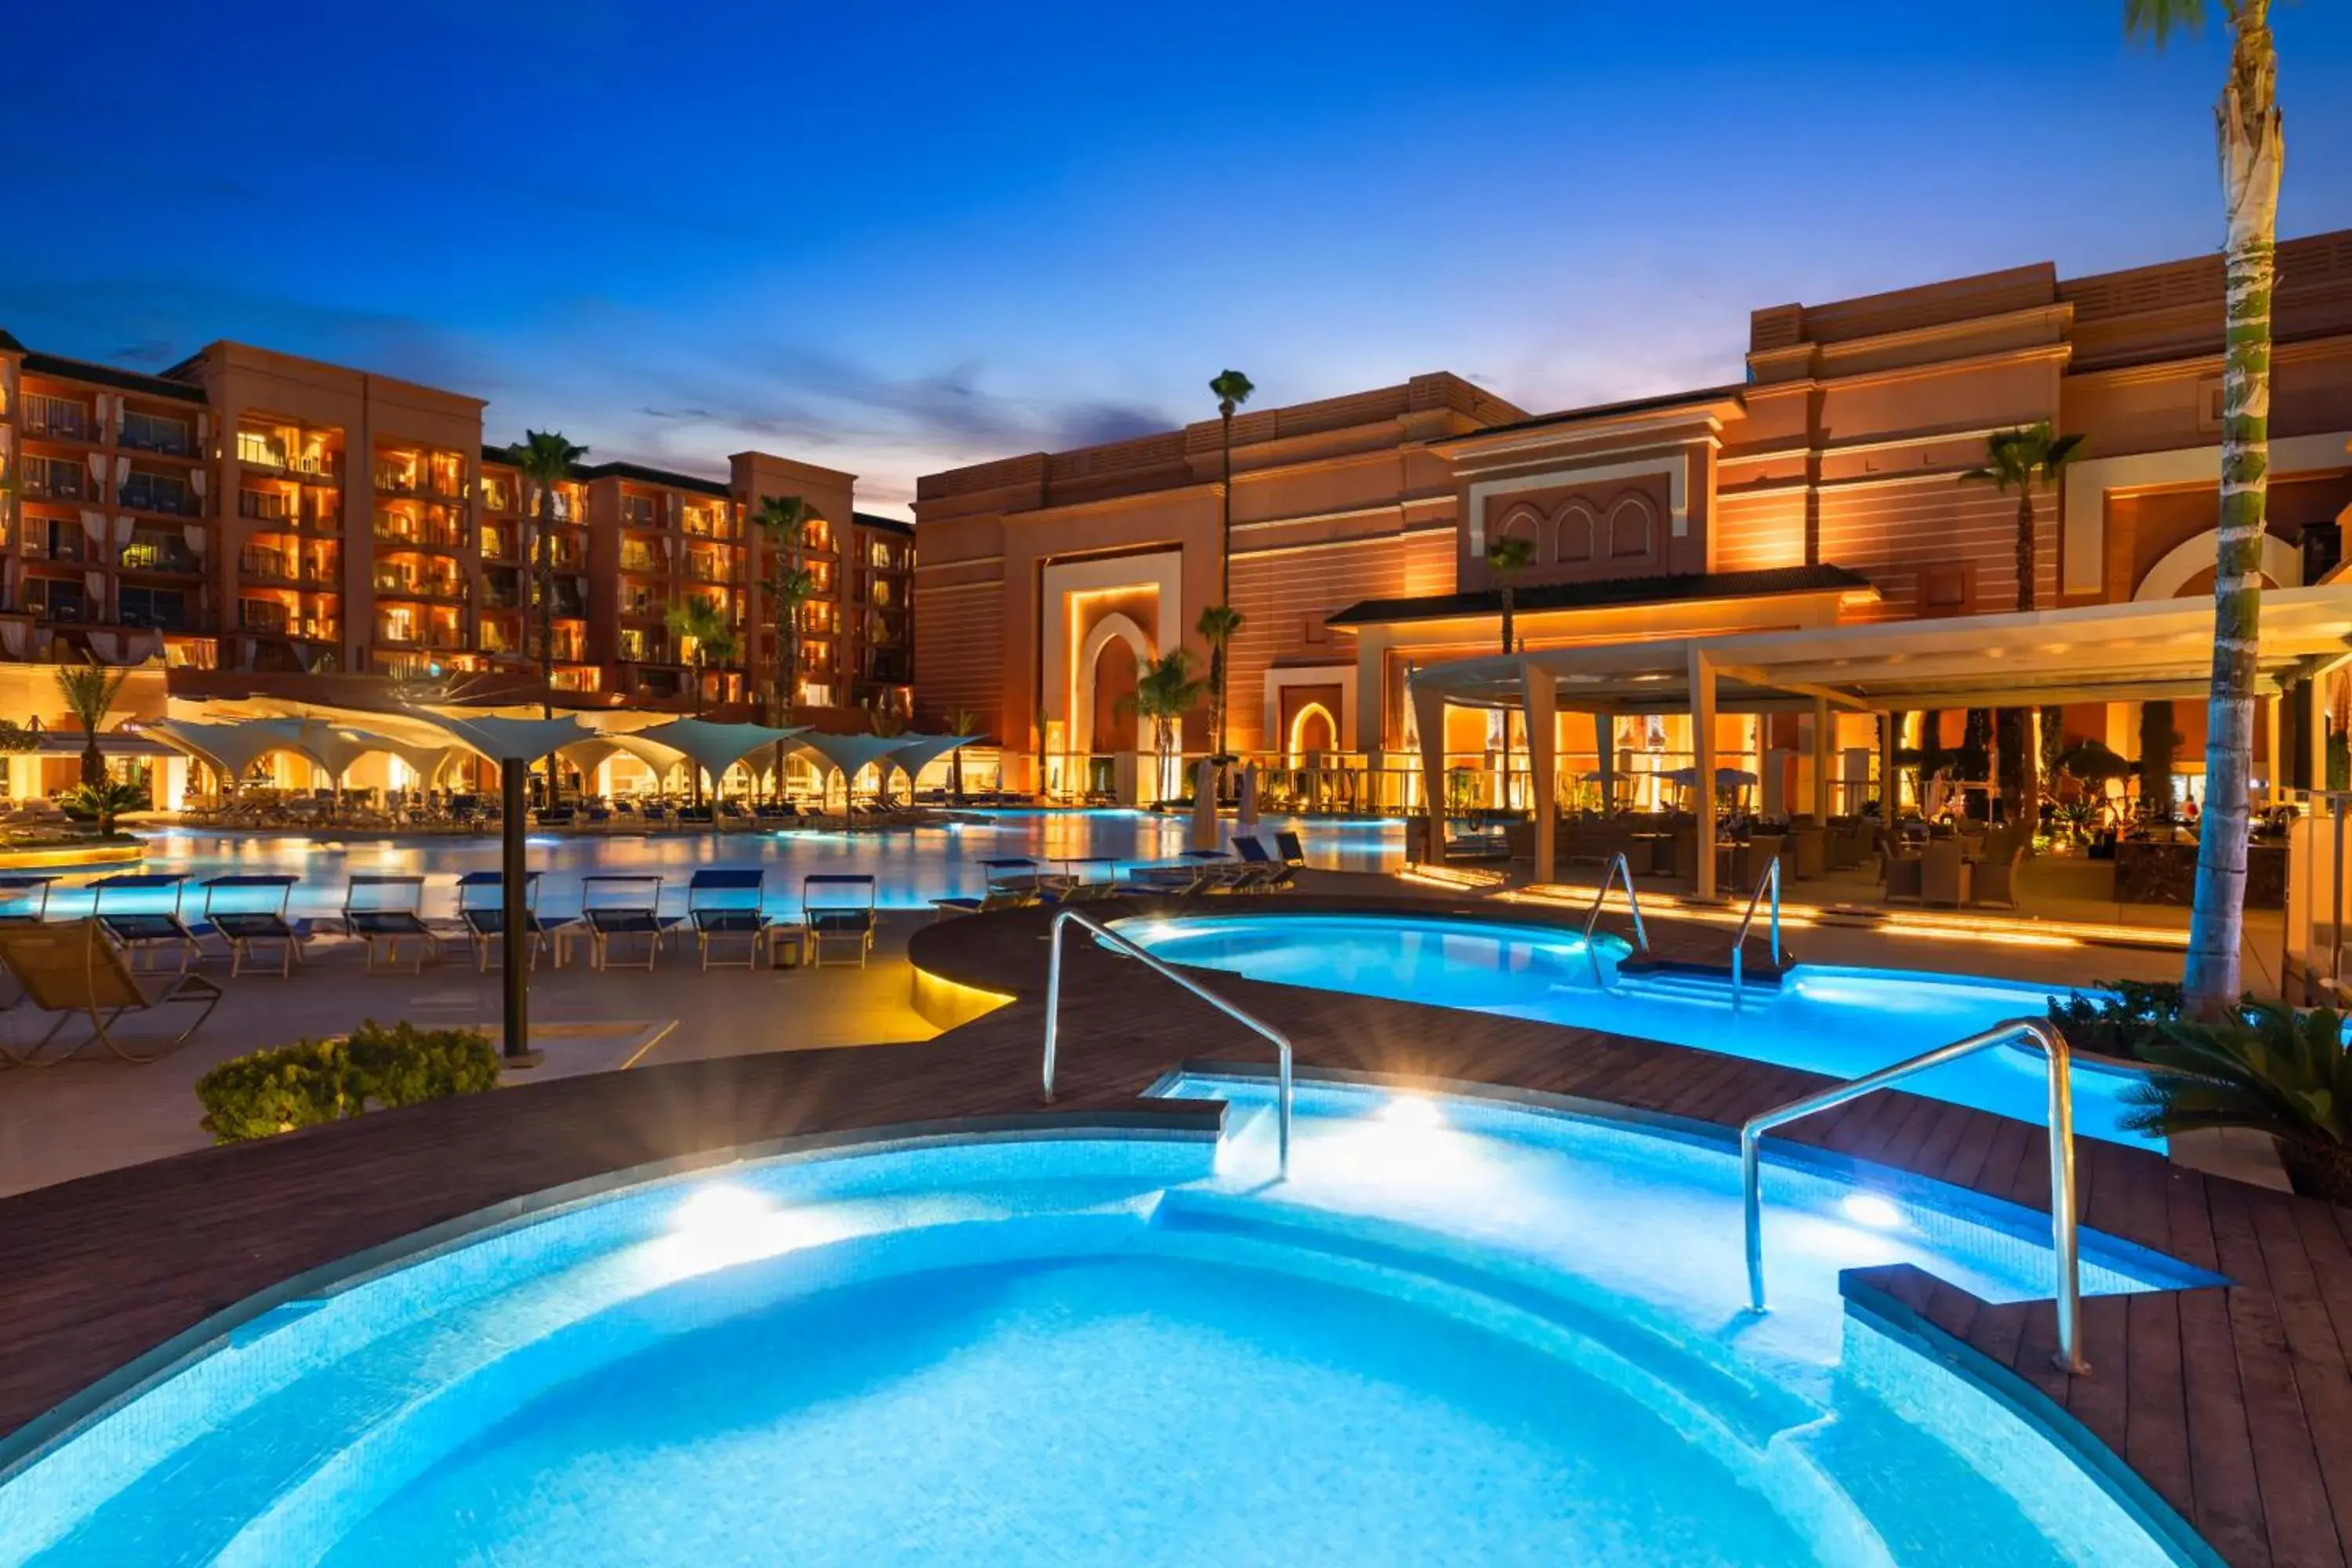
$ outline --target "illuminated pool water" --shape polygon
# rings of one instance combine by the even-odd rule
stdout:
[[[984,892],[983,858],[1111,857],[1128,865],[1174,858],[1187,847],[1188,820],[1137,811],[989,811],[971,822],[941,827],[815,831],[533,836],[529,863],[541,874],[541,906],[551,912],[578,910],[580,877],[596,871],[653,872],[669,878],[664,902],[683,910],[687,879],[701,866],[763,866],[770,870],[769,897],[777,910],[796,906],[803,875],[858,872],[877,877],[878,899],[885,907],[926,908],[936,898]],[[294,895],[298,911],[320,915],[339,910],[352,873],[426,875],[429,913],[451,912],[457,875],[499,867],[496,838],[406,838],[367,834],[268,836],[207,830],[176,830],[148,837],[145,871],[184,872],[194,881],[226,873],[293,873],[304,879]],[[1402,828],[1393,822],[1265,819],[1261,828],[1267,840],[1281,827],[1299,830],[1310,867],[1343,870],[1391,871],[1402,864]],[[86,913],[89,897],[61,884],[52,895],[51,913]]]
[[[1391,916],[1235,916],[1128,920],[1118,929],[1165,960],[1273,982],[1579,1026],[1769,1061],[1840,1078],[1855,1078],[2014,1017],[2044,1016],[2053,988],[1996,980],[1801,964],[1780,986],[1750,985],[1735,1009],[1727,985],[1711,978],[1617,973],[1628,945],[1615,937],[1598,937],[1591,954],[1578,933],[1553,927]],[[2046,1119],[2046,1075],[2039,1054],[2003,1047],[1925,1072],[1904,1085],[1914,1092],[2037,1122]],[[2126,1143],[2161,1142],[2121,1128],[2122,1097],[2137,1075],[2078,1062],[2073,1070],[2077,1132]]]
[[[259,1318],[0,1480],[0,1561],[35,1564],[547,1564],[1486,1563],[1942,1568],[2069,1563],[2130,1568],[2184,1561],[2171,1521],[1974,1386],[1842,1310],[1839,1269],[1907,1259],[1994,1300],[2045,1291],[2050,1255],[2022,1212],[1874,1170],[1773,1164],[1768,1183],[1773,1312],[1744,1312],[1735,1159],[1727,1148],[1523,1106],[1304,1085],[1291,1181],[1273,1184],[1265,1087],[1248,1080],[1179,1079],[1166,1092],[1233,1103],[1221,1144],[1115,1137],[999,1139],[775,1161],[638,1188],[518,1223]],[[2206,1282],[2171,1260],[2089,1236],[2087,1289],[2110,1292]]]

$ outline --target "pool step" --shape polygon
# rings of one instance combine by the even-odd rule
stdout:
[[[1689,959],[1639,956],[1620,960],[1615,970],[1620,981],[1640,983],[1642,989],[1703,997],[1720,996],[1727,1000],[1733,984],[1730,963]],[[1779,965],[1760,958],[1745,963],[1741,980],[1745,988],[1780,990],[1797,965],[1793,958]]]

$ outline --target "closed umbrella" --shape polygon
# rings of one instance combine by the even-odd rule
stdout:
[[[1258,819],[1258,771],[1255,762],[1244,765],[1239,784],[1235,832],[1237,837],[1255,835]]]
[[[1211,761],[1204,759],[1196,765],[1194,806],[1192,815],[1189,847],[1194,850],[1213,851],[1221,847],[1215,790],[1216,767]]]

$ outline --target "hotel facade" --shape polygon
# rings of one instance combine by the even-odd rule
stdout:
[[[535,697],[540,672],[536,601],[541,500],[504,447],[485,445],[482,399],[234,342],[216,342],[158,376],[30,351],[0,332],[0,469],[12,480],[0,519],[0,710],[56,728],[62,715],[44,666],[89,659],[141,670],[125,694],[126,713],[161,717],[166,703],[260,696],[331,700],[394,677],[509,673]],[[562,702],[683,712],[701,705],[747,717],[786,686],[769,583],[778,546],[751,520],[766,497],[800,496],[813,514],[791,554],[816,578],[816,595],[801,607],[793,702],[803,717],[852,728],[873,707],[905,711],[910,697],[912,529],[906,522],[857,510],[854,475],[757,451],[734,455],[724,480],[610,461],[579,466],[551,497],[554,668]],[[708,664],[698,705],[696,653],[667,626],[668,607],[694,599],[711,605],[737,629],[740,650]]]
[[[1134,753],[1153,744],[1131,710],[1137,668],[1172,646],[1207,655],[1192,626],[1229,566],[1231,602],[1245,619],[1230,652],[1229,747],[1276,766],[1350,771],[1383,807],[1411,805],[1419,738],[1406,679],[1417,667],[1498,651],[1501,595],[1486,553],[1498,536],[1526,539],[1534,555],[1516,582],[1517,632],[1527,650],[2016,610],[2016,497],[1965,479],[1995,432],[2044,421],[2085,441],[2059,489],[2033,501],[2038,609],[2208,594],[2214,559],[2221,377],[2222,271],[2212,256],[2071,279],[2047,263],[1831,303],[1754,310],[1742,383],[1539,416],[1452,374],[1291,407],[1242,410],[1233,421],[1231,537],[1224,539],[1220,421],[1074,451],[1013,457],[923,478],[917,500],[917,710],[929,717],[967,710],[1003,742],[1006,781],[1066,795],[1136,794]],[[2297,587],[2336,571],[2352,505],[2352,230],[2296,239],[2279,247],[2266,582]],[[1758,770],[1777,751],[1799,772],[1831,752],[1865,770],[1874,742],[1870,714],[1831,716],[1840,731],[1817,749],[1809,714],[1724,718],[1712,750],[1727,763]],[[1686,720],[1649,716],[1611,727],[1619,770],[1647,751],[1659,770],[1696,754]],[[1490,774],[1507,738],[1494,710],[1450,710],[1444,752]],[[2138,715],[2127,704],[2066,703],[2065,737],[2099,739],[2133,756]],[[2294,743],[2321,702],[2270,713],[2298,775],[2315,747]],[[2174,705],[2184,773],[2202,756],[2202,709]],[[1563,763],[1592,769],[1601,740],[1591,732],[1560,737]],[[1184,752],[1209,750],[1205,706],[1182,723]],[[1841,778],[1852,810],[1867,774]],[[1964,714],[1936,721],[1957,745]]]

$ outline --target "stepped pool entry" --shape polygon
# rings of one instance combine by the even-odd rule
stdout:
[[[1978,1384],[1840,1297],[1841,1270],[1909,1262],[1990,1301],[2046,1295],[2053,1268],[2043,1216],[1891,1171],[1774,1145],[1766,1177],[1773,1310],[1746,1311],[1737,1154],[1722,1141],[1535,1102],[1310,1080],[1299,1086],[1290,1178],[1274,1181],[1272,1087],[1265,1079],[1172,1075],[1155,1093],[1227,1106],[1218,1139],[1086,1129],[929,1141],[758,1160],[545,1209],[257,1311],[9,1468],[0,1484],[0,1561],[36,1564],[692,1563],[1435,1562],[1719,1565],[2154,1564],[2212,1561],[2178,1519],[2053,1415]],[[2172,1259],[2085,1232],[2084,1289],[2113,1294],[2211,1282]]]
[[[1621,967],[1631,951],[1623,940],[1602,932],[1588,942],[1572,928],[1401,914],[1141,916],[1115,922],[1115,930],[1167,963],[1219,970],[1255,980],[1528,1018],[1749,1058],[1842,1079],[1855,1079],[2014,1018],[2044,1016],[2054,988],[1964,976],[1801,964],[1766,984],[1751,978],[1736,1004],[1721,975]],[[1904,1090],[2041,1124],[2047,1118],[2047,1072],[2040,1055],[2022,1047],[1994,1050],[1929,1069],[1902,1083]],[[2071,1072],[2076,1134],[2161,1148],[2161,1138],[2124,1128],[2125,1097],[2141,1076],[2127,1069],[2076,1059]]]

